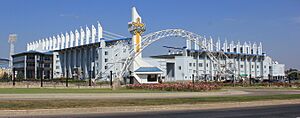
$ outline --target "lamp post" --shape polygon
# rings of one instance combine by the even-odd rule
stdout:
[[[113,84],[112,79],[113,73],[114,72],[110,71],[110,84],[111,88],[113,88]]]
[[[250,73],[249,84],[251,86],[252,75]]]
[[[192,76],[192,82],[194,86],[195,81],[195,77],[193,73]]]
[[[13,67],[12,71],[12,75],[10,76],[12,76],[13,86],[15,86],[15,72]]]
[[[89,71],[89,86],[91,86],[91,81],[92,83],[91,78],[92,78],[91,75],[91,71]]]
[[[271,75],[269,73],[268,76],[269,87],[271,87]]]
[[[66,87],[68,87],[68,76],[66,79]]]

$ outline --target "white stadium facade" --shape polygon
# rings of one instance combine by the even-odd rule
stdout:
[[[91,78],[95,81],[107,81],[111,76],[114,79],[126,78],[130,76],[134,78],[130,83],[158,83],[160,80],[165,81],[175,81],[190,80],[194,79],[204,81],[244,80],[248,78],[254,78],[260,80],[268,79],[271,77],[274,79],[284,79],[284,64],[280,64],[272,59],[264,53],[262,43],[254,43],[246,42],[241,44],[240,42],[234,43],[233,41],[229,43],[225,40],[222,44],[220,40],[214,40],[210,37],[208,38],[180,29],[172,29],[164,30],[141,36],[145,30],[145,26],[142,22],[142,20],[135,8],[132,8],[132,20],[128,24],[130,33],[132,34],[132,38],[123,37],[117,34],[105,31],[98,21],[97,28],[93,24],[91,28],[87,27],[77,30],[35,41],[27,44],[27,51],[35,51],[43,53],[53,53],[52,78],[71,78],[86,79]],[[178,48],[166,47],[171,50],[169,54],[152,56],[149,58],[142,58],[142,50],[152,43],[167,37],[178,37],[186,40],[186,46],[183,48]]]

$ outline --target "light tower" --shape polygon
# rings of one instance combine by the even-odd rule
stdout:
[[[14,43],[15,43],[17,39],[17,35],[15,34],[9,34],[8,44],[9,43],[10,44],[9,59],[9,66],[11,74],[12,74],[12,69],[13,63],[12,56],[14,53]]]

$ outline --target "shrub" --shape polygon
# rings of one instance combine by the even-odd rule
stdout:
[[[216,83],[199,82],[192,84],[194,83],[188,82],[190,83],[171,83],[153,84],[136,84],[126,85],[126,88],[131,89],[139,89],[154,90],[171,91],[202,91],[217,90],[221,88],[221,86],[220,85]]]

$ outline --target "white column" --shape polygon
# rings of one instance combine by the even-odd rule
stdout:
[[[244,65],[244,74],[247,74],[247,64],[248,58],[249,57],[245,56]],[[248,76],[249,76],[249,75],[248,74]]]
[[[195,46],[194,44],[195,48],[194,46],[195,50],[199,50],[199,39],[197,37],[195,40]]]
[[[103,29],[100,23],[98,21],[98,41],[99,43],[102,37],[103,39]]]
[[[82,52],[83,54],[82,50],[82,46],[80,49],[79,47],[79,52],[78,59],[79,65],[78,65],[81,71],[83,72],[83,68],[82,63],[83,57]],[[79,77],[82,77],[82,73],[81,76]]]
[[[53,50],[53,43],[54,45],[53,40],[50,36],[49,38],[49,50]]]
[[[260,41],[258,48],[258,55],[262,55],[262,43]]]
[[[242,52],[243,50],[243,54],[247,54],[247,43],[245,41],[243,45],[243,49]]]
[[[219,37],[216,43],[216,51],[220,51],[221,49],[221,43]]]
[[[68,73],[69,76],[67,77],[72,78],[73,77],[72,72],[71,61],[72,63],[72,50],[68,50],[68,58],[67,56],[68,60],[68,71],[69,75]]]
[[[255,68],[254,66],[255,70],[254,68],[255,72],[255,77],[257,77],[257,63],[258,57],[256,55],[255,62]]]
[[[28,49],[30,50],[27,51],[32,50],[32,45],[31,41],[28,45]]]
[[[35,47],[36,45],[34,40],[32,43],[32,50],[35,50]]]
[[[240,48],[241,48],[240,43],[240,42],[239,40],[236,46],[237,53],[241,53]]]
[[[252,45],[250,41],[248,44],[248,54],[252,54],[251,49],[252,51]]]
[[[89,61],[88,57],[89,53],[88,55],[89,52],[88,47],[86,48],[84,48],[84,54],[85,52],[84,57],[85,57],[84,60],[85,60],[84,63],[85,77],[85,80],[88,76],[88,65]]]
[[[214,47],[213,44],[213,40],[211,36],[210,37],[210,45],[209,43],[210,47],[210,51],[213,51]]]
[[[49,41],[47,37],[45,40],[46,43],[44,44],[46,44],[45,49],[47,51],[49,51]]]
[[[209,58],[210,68],[210,72],[211,78],[210,77],[211,82],[213,79],[214,73],[213,75],[214,71],[214,64],[212,60],[212,59]]]
[[[238,56],[238,73],[236,74],[240,75],[241,70],[240,66],[241,68],[241,58],[242,57]],[[240,77],[239,79],[241,79]]]
[[[29,48],[29,44],[27,42],[26,46],[26,50],[29,51],[30,49]]]
[[[75,30],[75,46],[78,46],[79,45],[79,41],[80,35],[78,31],[79,30]]]
[[[206,37],[204,35],[204,38],[202,42],[203,46],[207,49],[204,50],[208,50],[207,41]]]
[[[45,39],[42,39],[41,43],[42,41],[42,50],[45,51],[45,47],[46,43],[45,45]]]
[[[253,77],[252,70],[252,65],[253,57],[250,57],[249,66],[249,77],[251,74],[251,77]]]
[[[226,38],[223,44],[223,49],[225,53],[226,51],[227,53],[228,45]]]
[[[56,47],[59,51],[62,47],[62,41],[60,35],[57,35],[57,47]]]
[[[234,42],[232,40],[229,46],[230,50],[230,52],[234,52],[233,48],[234,44]]]
[[[85,40],[86,38],[85,42],[86,40],[85,44],[89,44],[90,43],[90,39],[91,33],[90,29],[86,26],[86,36]]]
[[[70,40],[70,47],[74,47],[75,45],[75,41],[73,32],[71,31],[69,36]]]
[[[68,48],[72,46],[70,46],[72,42],[70,40],[69,34],[66,32],[65,36],[66,35],[65,37],[66,45],[65,47]]]
[[[204,62],[203,67],[204,65],[204,74],[205,76],[204,77],[208,75],[206,75],[207,73],[207,56],[208,55],[204,54],[205,58],[204,56]],[[203,78],[206,80],[207,80],[207,78]]]
[[[73,56],[74,54],[73,60],[73,64],[75,69],[77,66],[77,60],[78,62],[77,57],[77,49],[76,47],[73,51]]]
[[[36,41],[35,44],[35,51],[37,51],[39,46],[39,42],[41,41]]]
[[[80,33],[80,45],[84,45],[85,32],[84,31],[82,27],[81,26]]]
[[[64,59],[63,64],[64,70],[63,71],[65,79],[67,76],[67,69],[66,71],[67,67],[65,66],[67,66],[66,62],[67,64],[67,50],[65,50],[63,54],[63,61]]]
[[[256,56],[257,52],[257,47],[256,43],[254,43],[252,49],[253,47],[253,54],[255,54]]]
[[[53,41],[53,50],[57,50],[57,44],[58,42],[55,36],[52,37]]]
[[[191,49],[191,42],[190,44],[191,41],[187,39],[186,40],[186,49]]]
[[[95,43],[96,33],[96,27],[95,29],[94,25],[92,25],[92,32],[91,36],[92,34],[91,41],[93,43]]]
[[[61,41],[60,45],[61,43],[60,49],[65,49],[66,41],[65,43],[65,38],[63,34],[60,35]],[[67,56],[66,54],[65,56]]]

